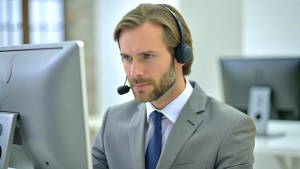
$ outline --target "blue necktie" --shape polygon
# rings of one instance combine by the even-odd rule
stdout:
[[[158,112],[154,111],[155,112],[152,112],[150,116],[151,116],[154,128],[153,136],[151,138],[147,148],[145,162],[146,160],[146,169],[155,169],[157,164],[158,163],[161,152],[162,138],[161,124],[162,114]]]

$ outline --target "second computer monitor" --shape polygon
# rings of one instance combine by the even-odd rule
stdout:
[[[246,59],[242,58],[238,59],[221,59],[220,61],[223,80],[223,85],[225,100],[226,103],[246,113],[248,112],[249,96],[251,87],[265,87],[269,88],[271,92],[270,97],[271,106],[270,115],[270,119],[291,120],[300,120],[299,108],[300,106],[300,57],[295,58],[264,58]]]

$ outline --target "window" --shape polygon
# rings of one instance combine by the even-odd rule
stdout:
[[[23,42],[23,38],[22,17],[22,0],[0,0],[0,46],[13,45],[17,45],[22,43]]]
[[[47,43],[64,41],[64,4],[64,0],[0,0],[0,46],[17,45],[25,43]]]
[[[64,40],[64,5],[63,0],[29,0],[29,35],[30,43],[44,43],[59,42]]]

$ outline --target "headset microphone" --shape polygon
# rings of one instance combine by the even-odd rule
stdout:
[[[118,94],[122,95],[128,93],[130,89],[131,88],[127,85],[125,85],[127,80],[127,75],[126,78],[124,85],[119,87],[118,88],[117,90]]]

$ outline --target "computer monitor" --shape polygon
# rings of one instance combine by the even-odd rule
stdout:
[[[2,168],[31,169],[35,168],[52,169],[92,169],[90,147],[88,124],[88,114],[84,59],[83,52],[83,44],[80,40],[75,42],[66,42],[51,44],[26,45],[6,47],[0,47],[0,164]]]
[[[226,103],[236,108],[245,113],[249,114],[251,109],[257,109],[261,106],[267,110],[269,117],[264,117],[266,118],[282,120],[300,120],[300,112],[299,114],[300,106],[300,58],[252,58],[220,59],[223,83],[224,94]],[[257,120],[262,117],[260,113],[254,114],[252,113],[253,117]],[[264,105],[264,101],[269,103]]]

